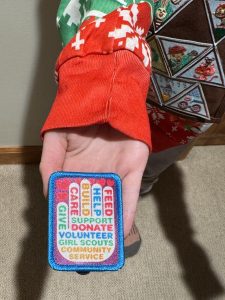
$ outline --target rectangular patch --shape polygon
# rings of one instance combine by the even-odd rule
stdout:
[[[112,271],[120,269],[124,264],[123,224],[121,179],[117,174],[111,173],[86,173],[64,172],[56,172],[51,175],[49,182],[49,218],[48,257],[50,266],[55,270],[66,271]]]

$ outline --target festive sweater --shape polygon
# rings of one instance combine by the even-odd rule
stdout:
[[[224,15],[225,1],[197,0],[158,0],[146,1],[110,0],[106,1],[96,0],[62,0],[58,9],[57,22],[62,39],[63,49],[56,63],[56,71],[59,82],[58,93],[49,116],[41,132],[55,128],[80,126],[107,122],[129,136],[141,140],[151,146],[150,132],[146,117],[146,112],[143,104],[146,99],[146,92],[148,89],[148,115],[151,126],[151,136],[153,143],[153,151],[159,151],[166,148],[186,143],[204,131],[208,126],[205,122],[219,120],[224,110],[225,99],[224,92],[224,40]],[[104,88],[111,79],[104,74],[104,65],[115,75],[115,68],[110,61],[111,54],[117,54],[115,60],[122,65],[122,61],[126,61],[124,68],[121,67],[120,77],[114,76],[113,86],[117,86],[117,91],[112,93],[110,102],[100,94],[105,94]],[[87,71],[86,65],[91,64],[88,58],[92,60],[92,65],[100,65],[102,70],[100,77],[93,75],[94,69],[88,71],[92,78],[80,71],[82,67]],[[73,96],[79,92],[89,88],[93,89],[93,95],[82,93],[81,98]],[[152,58],[153,72],[150,87],[147,78],[151,73],[151,55],[148,43],[152,51]],[[65,92],[65,86],[75,86],[72,90]],[[133,81],[129,79],[129,73],[135,78],[136,88]],[[73,70],[79,75],[75,77],[67,70]],[[78,77],[82,76],[90,81],[82,82]],[[98,92],[93,86],[93,82],[99,85]],[[197,18],[192,12],[196,10]],[[120,86],[116,83],[124,81]]]
[[[64,47],[59,56],[56,65],[56,74],[59,84],[57,94],[49,115],[42,129],[42,135],[45,131],[57,128],[76,127],[97,124],[109,123],[114,128],[119,130],[127,136],[145,142],[151,149],[151,141],[148,117],[145,103],[150,82],[151,62],[151,55],[150,48],[146,40],[147,34],[152,21],[154,0],[145,1],[117,0],[102,1],[98,0],[82,1],[72,1],[66,4],[62,1],[59,10],[58,24],[62,32]],[[76,19],[68,18],[68,10],[76,12],[77,22],[73,27],[75,35],[71,38],[71,31],[64,29],[64,16],[67,17],[67,25]],[[80,13],[79,18],[77,13],[78,9]]]
[[[157,0],[155,3],[155,10],[154,19],[148,34],[147,40],[152,50],[152,71],[151,83],[148,94],[147,101],[150,105],[148,110],[151,121],[153,145],[157,140],[157,148],[162,149],[164,141],[168,136],[168,144],[171,145],[186,143],[203,132],[214,122],[219,122],[224,114],[225,108],[225,29],[224,21],[225,19],[225,0]],[[165,111],[173,113],[168,115]],[[175,117],[179,114],[181,117]]]

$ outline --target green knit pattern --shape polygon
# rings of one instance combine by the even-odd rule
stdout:
[[[62,41],[62,46],[65,46],[77,32],[82,22],[89,18],[89,13],[96,16],[96,18],[101,17],[113,11],[119,7],[123,6],[127,6],[131,4],[143,2],[148,2],[154,8],[154,0],[145,0],[147,1],[139,0],[61,0],[57,13],[57,23]]]

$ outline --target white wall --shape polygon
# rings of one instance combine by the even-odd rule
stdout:
[[[33,145],[37,145],[41,143],[39,136],[40,129],[52,103],[56,90],[56,86],[54,80],[54,69],[55,61],[60,50],[60,42],[57,30],[55,26],[55,18],[57,7],[59,1],[55,0],[0,0],[0,98],[0,147],[10,146]]]

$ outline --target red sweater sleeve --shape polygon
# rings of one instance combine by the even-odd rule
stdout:
[[[130,137],[144,142],[151,148],[150,130],[147,112],[145,104],[150,81],[151,63],[150,49],[145,39],[151,20],[151,9],[148,3],[140,3],[117,9],[100,20],[92,17],[85,21],[76,35],[62,51],[57,61],[56,68],[58,75],[58,91],[50,112],[44,125],[41,132],[43,136],[46,131],[58,128],[76,127],[107,123],[118,130]],[[137,9],[139,18],[134,15],[134,5]]]

